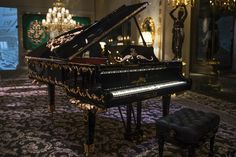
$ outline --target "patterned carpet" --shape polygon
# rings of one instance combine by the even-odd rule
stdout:
[[[56,87],[56,111],[53,118],[47,109],[47,97],[46,86],[33,86],[28,79],[22,80],[2,81],[0,85],[0,157],[20,156],[25,157],[57,157],[61,156],[70,157],[83,157],[83,141],[84,133],[82,111],[69,104],[69,99],[60,88]],[[155,138],[155,120],[161,116],[161,109],[160,98],[143,101],[143,117],[143,127],[145,136],[143,142],[137,143],[126,141],[123,137],[123,125],[117,108],[110,109],[105,113],[97,115],[95,138],[95,146],[96,152],[91,156],[102,157],[157,157],[158,151],[157,141]],[[195,93],[191,92],[187,92],[172,98],[170,112],[174,112],[183,107],[187,107],[207,111],[217,112],[221,117],[221,121],[219,130],[217,134],[215,146],[216,157],[234,157],[234,153],[236,149],[236,123],[234,119],[236,118],[236,104],[234,104]],[[165,157],[180,157],[186,155],[186,150],[182,150],[170,144],[166,144],[164,154]],[[197,157],[207,157],[209,142],[197,150]]]

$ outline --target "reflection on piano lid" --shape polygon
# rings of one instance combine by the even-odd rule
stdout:
[[[113,91],[111,92],[114,98],[119,97],[141,93],[148,92],[148,91],[152,91],[160,89],[168,88],[173,87],[180,85],[183,85],[188,83],[185,81],[171,81],[167,83],[166,82],[164,83],[153,84],[145,86],[140,87],[136,87],[129,89],[125,89]]]

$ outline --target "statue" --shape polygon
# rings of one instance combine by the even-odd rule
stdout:
[[[184,39],[184,22],[187,16],[188,15],[187,10],[185,5],[180,5],[182,6],[176,6],[170,13],[171,18],[174,20],[173,28],[172,31],[173,35],[172,40],[172,52],[175,54],[174,59],[182,59],[182,46]],[[174,13],[178,8],[178,16],[176,17],[173,15]]]

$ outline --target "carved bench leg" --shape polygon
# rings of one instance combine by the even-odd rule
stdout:
[[[209,155],[207,156],[212,157],[213,157],[214,153],[214,147],[215,135],[214,136],[210,138],[210,146]]]
[[[48,108],[49,112],[53,113],[55,110],[55,85],[52,84],[48,84],[48,98],[49,102],[47,103],[49,103]]]
[[[127,114],[126,120],[126,125],[125,126],[124,124],[125,129],[124,137],[126,140],[139,142],[143,140],[143,130],[141,128],[141,119],[142,119],[141,115],[142,109],[142,104],[140,100],[138,103],[137,101],[137,115],[135,118],[135,112],[134,112],[132,104],[127,104],[126,109],[126,116]],[[136,127],[134,128],[132,128],[132,117],[134,121],[136,125]],[[121,117],[122,115],[122,113],[120,111]],[[122,119],[122,121],[124,121],[123,118]],[[132,116],[133,114],[133,118]],[[124,123],[125,124],[125,122],[122,123]]]
[[[191,145],[190,147],[189,145],[188,152],[188,157],[195,157],[196,156],[195,151],[195,146]]]
[[[170,105],[171,95],[166,95],[162,96],[162,101],[163,113],[163,117],[168,115],[169,113],[169,109]]]
[[[85,110],[84,113],[84,120],[86,135],[86,139],[84,145],[84,150],[85,156],[89,156],[90,153],[94,153],[94,140],[95,124],[95,119],[96,111],[90,110]]]
[[[164,143],[164,138],[159,137],[158,139],[159,153],[159,157],[163,157]]]

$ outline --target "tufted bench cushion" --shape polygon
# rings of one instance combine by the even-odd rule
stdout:
[[[178,111],[177,111],[173,114],[171,114],[157,120],[156,125],[156,132],[158,140],[159,150],[159,157],[163,157],[164,144],[165,140],[173,144],[178,144],[178,146],[183,146],[188,148],[188,157],[196,157],[195,150],[195,148],[199,146],[208,139],[210,139],[210,146],[209,157],[213,157],[214,155],[214,145],[215,133],[217,132],[220,120],[219,116],[213,113],[208,113],[200,111],[197,111],[190,109],[185,108]]]
[[[165,137],[166,138],[173,138],[178,141],[187,144],[196,144],[201,140],[207,136],[209,134],[215,134],[218,128],[220,120],[219,116],[213,113],[204,113],[206,112],[192,110],[192,109],[185,108],[178,111],[177,111],[173,114],[168,115],[165,117],[159,119],[156,123],[157,134],[159,134]]]

